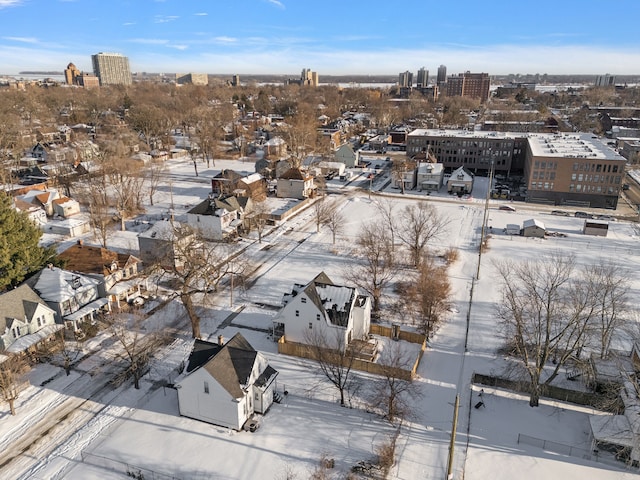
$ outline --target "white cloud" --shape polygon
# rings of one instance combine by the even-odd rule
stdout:
[[[168,23],[174,21],[181,17],[173,15],[171,16],[160,15],[156,15],[154,18],[154,23]]]
[[[20,5],[25,2],[23,1],[25,0],[0,0],[0,9],[7,7],[16,6]]]
[[[38,40],[34,37],[17,37],[10,36],[6,37],[2,37],[3,39],[16,42],[29,43],[34,44],[38,43]]]
[[[213,41],[217,43],[228,44],[232,44],[237,42],[237,38],[224,36],[214,37]]]
[[[198,16],[208,16],[208,13],[201,12],[203,13],[196,13],[193,15]]]
[[[149,45],[165,45],[169,43],[169,41],[165,39],[140,38],[134,38],[128,40],[129,42],[138,44]]]
[[[269,3],[283,9],[285,8],[284,4],[279,0],[265,0]]]
[[[136,22],[126,22],[121,25],[125,26],[129,26],[136,25]]]

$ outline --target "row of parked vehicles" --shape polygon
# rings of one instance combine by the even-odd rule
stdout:
[[[581,211],[577,211],[572,215],[577,218],[590,219],[594,219],[608,221],[615,221],[615,218],[613,216],[604,214],[598,215],[592,214],[585,212]],[[552,215],[567,216],[571,216],[571,213],[566,211],[560,210],[554,210],[550,212]]]

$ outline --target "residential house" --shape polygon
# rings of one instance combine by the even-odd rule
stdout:
[[[308,344],[315,339],[320,338],[334,348],[346,348],[354,339],[362,339],[368,335],[370,329],[371,303],[369,296],[360,294],[356,288],[334,284],[325,273],[321,272],[315,278],[305,285],[301,284],[295,284],[291,292],[283,295],[283,306],[279,312],[273,320],[275,336],[283,335],[286,342]]]
[[[141,269],[142,260],[130,254],[120,253],[101,247],[84,245],[83,240],[79,241],[59,254],[58,258],[65,263],[66,269],[74,272],[78,272],[99,280],[99,296],[108,298],[112,306],[120,307],[121,300],[126,302],[140,295],[141,290],[146,290],[146,279],[137,276]]]
[[[395,162],[392,170],[393,176],[393,184],[395,188],[401,188],[403,191],[408,190],[413,190],[417,184],[417,163],[411,159]]]
[[[233,170],[229,169],[224,169],[211,179],[212,189],[213,194],[228,194],[232,192],[236,187],[236,183],[242,178],[241,174]]]
[[[281,137],[277,136],[272,138],[265,142],[262,146],[264,152],[265,158],[271,159],[274,158],[280,158],[286,154],[287,146],[286,142]]]
[[[187,224],[201,235],[202,238],[215,241],[221,241],[228,238],[232,238],[238,235],[243,224],[244,213],[250,210],[251,206],[251,199],[244,197],[238,197],[231,195],[217,197],[210,193],[210,197],[197,205],[187,212]]]
[[[157,222],[148,230],[138,235],[138,241],[141,260],[146,268],[155,265],[168,269],[180,269],[184,264],[184,260],[180,253],[181,248],[189,244],[193,239],[195,234],[191,228],[185,225],[171,219]]]
[[[217,344],[196,339],[189,359],[185,377],[176,383],[180,415],[240,431],[254,413],[265,414],[274,401],[275,389],[275,382],[278,372],[270,366],[265,356],[255,350],[241,334],[237,334],[225,344],[220,336]]]
[[[13,202],[13,205],[16,210],[26,213],[27,215],[36,225],[41,226],[47,223],[47,218],[45,210],[41,206],[35,205],[31,203],[16,197]]]
[[[417,172],[417,188],[421,191],[437,191],[443,186],[444,170],[443,165],[439,163],[420,163]]]
[[[448,193],[463,194],[470,194],[473,188],[474,179],[474,175],[468,171],[463,166],[462,165],[453,171],[447,182],[447,189]]]
[[[48,189],[43,191],[34,189],[27,192],[19,197],[21,200],[43,208],[47,216],[51,217],[54,213],[53,201],[60,198],[59,192],[56,190]]]
[[[80,204],[76,200],[66,197],[60,197],[52,201],[53,214],[65,218],[75,215],[80,213]]]
[[[0,294],[0,341],[0,351],[5,351],[11,353],[18,353],[31,350],[41,342],[49,340],[56,332],[64,327],[55,323],[55,311],[26,284],[22,284],[16,288]]]
[[[352,168],[359,164],[359,152],[355,152],[351,144],[349,143],[345,143],[337,148],[334,153],[334,158],[336,162],[339,162],[344,164],[346,168]]]
[[[28,279],[25,283],[29,286],[56,312],[56,323],[63,323],[66,327],[75,331],[84,322],[94,322],[99,314],[110,310],[108,299],[100,297],[99,286],[99,280],[50,265]]]
[[[277,197],[282,198],[289,198],[304,199],[314,195],[315,189],[313,176],[307,173],[302,171],[298,168],[291,168],[277,179]]]

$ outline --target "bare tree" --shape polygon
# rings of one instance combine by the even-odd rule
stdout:
[[[596,346],[599,350],[600,358],[607,358],[614,334],[626,323],[626,315],[628,311],[628,300],[629,288],[628,275],[620,266],[611,262],[601,261],[600,263],[586,267],[585,272],[585,277],[591,284],[591,289],[596,305],[595,319],[593,329],[596,335]]]
[[[390,347],[384,349],[377,362],[381,370],[381,377],[374,382],[372,404],[373,408],[380,408],[384,413],[385,418],[392,423],[397,420],[401,422],[405,419],[410,418],[415,411],[415,401],[422,395],[417,385],[406,378],[404,372],[411,371],[414,361],[402,346],[401,342],[393,342]]]
[[[338,391],[340,396],[340,406],[346,406],[346,395],[354,388],[355,384],[351,374],[354,362],[362,350],[362,342],[353,342],[349,345],[345,336],[345,332],[343,328],[327,329],[316,328],[307,331],[305,337],[305,343],[310,347],[313,358],[317,363],[322,374]]]
[[[110,316],[110,330],[113,337],[121,348],[115,353],[116,359],[122,361],[126,366],[125,370],[115,378],[116,383],[120,383],[129,377],[133,377],[135,390],[140,388],[140,380],[146,371],[152,354],[157,349],[161,342],[161,331],[149,325],[144,316],[139,312],[120,313]]]
[[[402,242],[406,245],[409,250],[412,263],[415,267],[419,266],[420,262],[424,256],[426,247],[429,242],[445,234],[448,226],[448,220],[439,214],[435,208],[429,203],[423,201],[412,205],[406,206],[400,215],[399,222],[402,226],[398,231],[398,236]]]
[[[164,267],[163,272],[170,276],[176,291],[184,306],[191,324],[193,338],[201,338],[200,319],[196,306],[196,300],[199,295],[205,300],[209,293],[217,290],[221,281],[229,275],[243,275],[246,264],[241,257],[233,255],[227,244],[206,242],[188,225],[173,223],[173,227],[168,240],[172,244],[172,248],[168,249],[167,253],[172,258],[160,260],[160,264]]]
[[[496,267],[502,282],[503,302],[498,308],[498,315],[503,323],[505,335],[510,349],[528,375],[530,388],[530,406],[538,406],[541,380],[551,360],[554,365],[544,384],[551,383],[567,360],[575,355],[584,345],[593,309],[592,293],[587,283],[571,281],[575,260],[572,256],[554,255],[540,260],[517,263],[508,260],[496,263]]]
[[[323,195],[313,204],[313,208],[314,218],[316,225],[316,233],[319,233],[322,225],[326,223],[331,205],[330,203],[326,201],[326,197]]]
[[[4,402],[8,403],[11,415],[16,415],[15,403],[24,387],[23,374],[26,366],[23,360],[18,355],[12,354],[8,354],[4,360],[0,362],[0,393]]]
[[[166,169],[164,163],[158,162],[151,162],[145,173],[150,203],[152,207],[154,204],[154,194],[158,191],[161,181],[165,179]]]
[[[332,244],[336,244],[336,237],[344,231],[346,220],[346,218],[339,207],[339,203],[336,199],[329,204],[324,221],[324,224],[328,227],[332,234]]]
[[[397,228],[397,224],[398,220],[395,209],[396,205],[393,201],[386,199],[382,198],[376,202],[377,209],[386,224],[390,234],[391,238],[391,247],[393,251],[395,244],[395,236]]]
[[[398,269],[395,255],[391,245],[389,230],[382,224],[374,222],[363,224],[356,241],[357,249],[357,257],[354,263],[350,264],[344,275],[347,279],[370,294],[373,300],[372,305],[372,316],[379,316],[381,300],[384,290],[394,278]]]
[[[269,220],[271,210],[265,200],[260,201],[253,201],[251,209],[245,217],[248,220],[250,228],[255,228],[258,234],[259,243],[262,243],[263,234]]]
[[[446,265],[438,265],[432,257],[427,257],[419,264],[417,275],[399,283],[398,290],[402,293],[401,297],[409,311],[418,317],[418,327],[423,334],[430,335],[435,325],[439,322],[449,309],[451,305],[451,285],[448,278]]]

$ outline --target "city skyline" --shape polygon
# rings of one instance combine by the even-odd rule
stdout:
[[[113,2],[98,2],[86,0],[0,0],[0,74],[16,74],[26,70],[62,71],[70,61],[83,71],[92,72],[91,55],[97,52],[117,52],[129,57],[132,72],[194,72],[220,74],[293,74],[307,67],[323,75],[367,74],[394,75],[407,70],[416,73],[421,66],[430,71],[432,80],[439,65],[445,64],[450,75],[466,71],[487,72],[493,75],[515,73],[621,75],[640,74],[640,43],[634,23],[640,12],[640,2],[626,1],[618,3],[615,13],[608,13],[597,3],[540,1],[534,5],[507,3],[498,6],[480,2],[459,1],[453,10],[444,2],[403,2],[399,8],[392,3],[373,0],[366,2],[304,2],[289,0],[247,0],[241,4],[185,0],[117,0]]]

